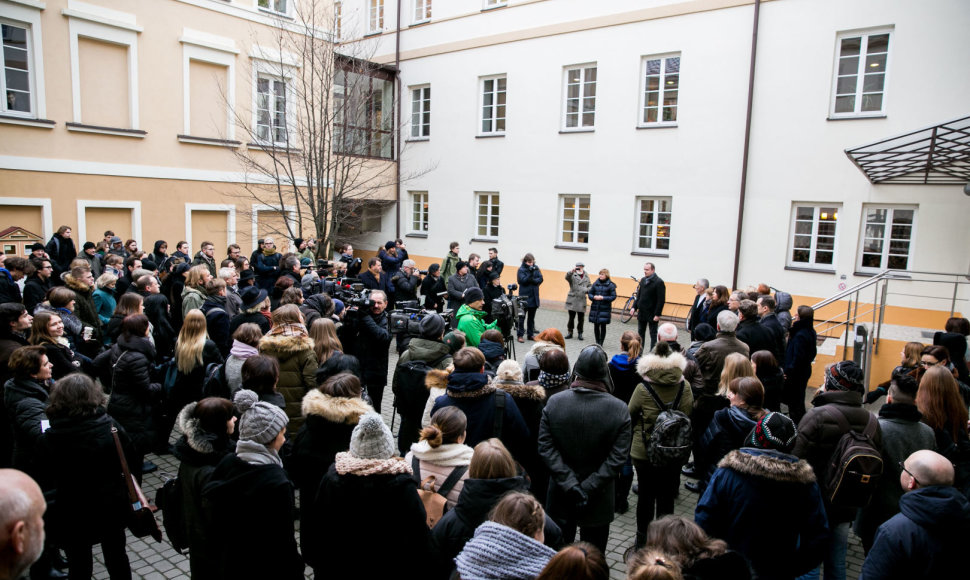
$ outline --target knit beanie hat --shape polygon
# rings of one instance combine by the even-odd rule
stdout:
[[[345,306],[342,300],[338,299],[333,299],[334,310],[334,314],[339,316],[343,310],[344,310]]]
[[[362,459],[389,459],[395,455],[395,446],[393,436],[390,430],[384,422],[380,415],[372,412],[363,415],[352,433],[349,449],[351,456]]]
[[[843,391],[853,391],[861,393],[865,392],[864,377],[864,372],[855,362],[847,360],[841,361],[827,368],[825,372],[825,376],[824,389],[828,391],[836,390]]]
[[[761,449],[772,449],[785,452],[789,452],[793,447],[797,436],[797,429],[793,421],[787,416],[778,412],[768,412],[756,425],[746,439],[744,445]]]
[[[242,415],[239,421],[239,440],[247,440],[266,445],[273,441],[286,426],[289,419],[284,411],[275,405],[260,401],[257,394],[251,390],[243,389],[236,393],[234,400],[235,405]]]
[[[429,340],[436,340],[441,337],[445,327],[445,321],[438,313],[426,315],[419,323],[419,330],[421,338]]]
[[[694,330],[694,335],[695,339],[704,342],[712,340],[716,337],[716,331],[714,327],[706,323],[700,323]]]
[[[481,289],[477,287],[471,287],[473,288],[466,289],[463,296],[464,303],[467,305],[480,300],[484,300],[484,295]]]

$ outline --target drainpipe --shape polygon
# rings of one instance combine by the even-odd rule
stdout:
[[[741,243],[746,193],[746,188],[752,115],[755,72],[760,9],[760,0],[754,0],[754,10],[751,51],[746,115],[740,188],[736,240],[732,281],[731,289],[738,288],[738,281]]]
[[[400,50],[401,12],[402,4],[401,0],[397,0],[397,8],[395,38],[395,82],[397,90],[397,100],[395,124],[395,212],[396,216],[395,223],[395,239],[400,238],[401,209],[401,147],[400,122],[402,111],[402,104],[403,96],[400,75]]]

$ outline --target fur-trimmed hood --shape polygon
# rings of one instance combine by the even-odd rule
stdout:
[[[293,335],[289,336],[283,335],[266,335],[260,341],[258,346],[260,353],[265,353],[278,359],[288,358],[303,351],[313,350],[314,344],[313,339],[305,336]]]
[[[496,379],[491,382],[491,385],[508,393],[515,399],[524,399],[538,401],[544,401],[546,398],[546,393],[544,388],[538,385],[526,385],[520,382],[507,381]]]
[[[356,425],[363,414],[375,412],[373,407],[360,398],[334,397],[326,394],[314,388],[304,396],[302,403],[302,413],[304,417],[315,415],[334,423],[341,423],[351,425]]]
[[[76,292],[79,292],[83,294],[92,294],[94,289],[93,287],[80,280],[75,278],[70,273],[66,273],[61,277],[67,287]]]
[[[214,434],[210,434],[202,430],[199,424],[199,420],[191,416],[197,406],[197,402],[193,402],[186,405],[180,412],[177,418],[177,424],[180,430],[186,438],[186,442],[191,449],[201,454],[210,454],[216,451],[215,444],[219,438]]]
[[[428,371],[425,378],[425,385],[429,390],[433,388],[438,388],[443,390],[447,388],[448,378],[450,374],[450,370],[439,370],[433,369]]]
[[[683,377],[683,372],[686,368],[687,364],[686,358],[679,352],[672,352],[668,357],[662,357],[652,353],[642,356],[637,364],[637,373],[645,379],[651,382],[665,384],[672,384],[680,382]]]
[[[542,341],[537,341],[527,353],[536,357],[537,359],[550,350],[556,349],[563,350],[560,346],[554,343]]]
[[[730,452],[719,462],[718,466],[733,470],[738,473],[782,483],[810,484],[816,480],[813,469],[806,461],[778,451],[752,448],[744,448]]]

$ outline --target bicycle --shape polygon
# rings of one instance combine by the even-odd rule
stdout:
[[[636,302],[637,295],[635,291],[627,300],[622,310],[620,319],[622,323],[626,323],[633,318],[632,309]],[[639,279],[633,276],[628,276],[633,280],[639,284]]]

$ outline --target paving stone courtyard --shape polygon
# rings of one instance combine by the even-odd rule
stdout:
[[[179,555],[167,542],[157,543],[152,540],[136,539],[129,535],[128,550],[133,577],[149,580],[156,580],[189,577],[189,564],[187,555]],[[631,494],[629,512],[617,516],[612,525],[608,547],[607,560],[611,569],[611,579],[625,578],[623,551],[633,543],[636,529],[636,497]],[[143,485],[146,496],[153,499],[164,478],[173,476],[178,471],[178,463],[172,455],[160,456],[150,455],[146,458],[159,465],[159,470],[145,476]],[[537,328],[557,327],[564,332],[567,318],[565,313],[554,305],[538,310],[536,317]],[[847,562],[848,567],[847,578],[859,578],[864,557],[859,539],[850,532]],[[623,324],[616,318],[609,326],[604,348],[611,355],[619,351],[619,337],[626,330],[636,330],[636,321]],[[698,496],[682,488],[675,504],[675,514],[692,519]],[[592,326],[588,326],[584,341],[572,340],[567,341],[567,352],[573,362],[583,347],[593,343]],[[109,578],[103,564],[100,548],[96,546],[94,577],[100,580]],[[391,422],[391,396],[386,396],[381,413],[389,426]],[[516,359],[522,363],[531,343],[527,342],[523,344],[516,343]],[[681,329],[680,343],[685,346],[690,343],[687,334]],[[392,371],[397,357],[392,347],[390,367]],[[309,567],[305,570],[307,579],[313,577]],[[366,578],[366,572],[360,576]]]

